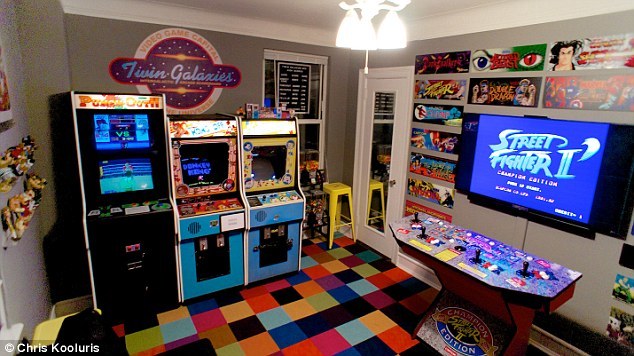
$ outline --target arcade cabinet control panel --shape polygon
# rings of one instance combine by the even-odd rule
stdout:
[[[170,209],[171,205],[168,199],[157,199],[159,200],[146,201],[138,203],[134,202],[116,206],[112,205],[100,206],[95,209],[90,210],[88,214],[88,218],[103,218],[130,215]]]
[[[206,197],[201,197],[181,198],[177,199],[178,210],[181,217],[186,217],[196,215],[212,213],[216,213],[234,210],[243,209],[242,204],[238,198],[219,199],[213,200]]]
[[[581,273],[542,258],[535,256],[493,239],[422,213],[411,215],[389,224],[396,239],[423,252],[449,265],[475,277],[494,287],[547,297],[555,297],[581,277]]]
[[[295,201],[303,201],[299,194],[295,191],[282,191],[284,192],[268,193],[257,195],[249,196],[248,200],[250,207],[269,206]]]

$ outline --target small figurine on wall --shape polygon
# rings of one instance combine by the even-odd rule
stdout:
[[[7,203],[7,207],[3,208],[0,213],[3,227],[7,235],[7,237],[15,241],[19,240],[22,236],[30,221],[33,213],[41,201],[41,191],[46,184],[45,180],[33,174],[27,174],[24,184],[24,192],[10,198]],[[33,156],[37,147],[30,136],[25,136],[19,145],[10,148],[0,155],[0,192],[9,192],[21,176],[23,176],[30,170],[34,163]]]
[[[47,183],[45,179],[35,174],[27,174],[24,184],[24,192],[10,198],[6,207],[1,210],[1,215],[2,225],[9,240],[17,241],[21,239],[31,220],[35,211],[40,204],[42,196],[42,190]]]
[[[7,149],[0,157],[0,192],[6,192],[10,191],[20,176],[24,175],[34,164],[33,155],[37,147],[30,136],[25,136],[19,145]]]

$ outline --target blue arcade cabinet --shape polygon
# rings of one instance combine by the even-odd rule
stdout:
[[[246,245],[247,267],[247,284],[284,274],[299,271],[301,250],[302,229],[305,207],[305,199],[299,186],[299,173],[298,148],[299,140],[297,119],[289,118],[272,118],[242,119],[242,152],[244,196],[247,202],[247,240]]]
[[[172,160],[172,189],[177,207],[179,240],[180,273],[182,297],[184,301],[229,288],[244,285],[244,245],[245,209],[240,190],[240,168],[238,151],[240,144],[238,119],[233,116],[217,114],[216,115],[170,116],[169,120]]]

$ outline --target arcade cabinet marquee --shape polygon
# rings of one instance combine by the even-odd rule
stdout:
[[[94,306],[116,319],[143,311],[154,313],[175,308],[179,298],[176,260],[175,217],[170,191],[169,158],[164,98],[160,95],[129,95],[69,92],[57,96],[57,100],[70,101],[71,105],[64,105],[72,112],[65,112],[67,125],[73,125],[74,139],[68,140],[68,154],[76,156],[77,164],[75,172],[83,207],[82,223],[89,264]]]

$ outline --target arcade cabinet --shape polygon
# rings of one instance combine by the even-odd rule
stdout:
[[[160,95],[131,95],[70,92],[56,96],[55,101],[70,102],[70,112],[66,112],[65,125],[72,126],[75,135],[67,138],[67,160],[73,162],[76,158],[77,165],[69,163],[75,178],[70,181],[81,196],[83,229],[89,265],[94,306],[116,320],[143,312],[150,315],[177,307],[179,298],[176,260],[175,215],[171,199],[167,131],[164,97]]]
[[[298,271],[300,267],[302,224],[305,208],[305,200],[299,186],[298,137],[298,126],[296,118],[242,119],[242,154],[244,185],[244,194],[247,201],[247,227],[248,233],[246,250],[247,262],[247,282],[251,283],[279,275]]]
[[[196,116],[170,116],[169,121],[172,156],[172,187],[179,220],[179,249],[182,295],[185,300],[244,284],[244,235],[245,221],[244,204],[238,188],[239,173],[238,152],[240,145],[238,138],[238,121],[236,117],[225,115],[198,115]]]
[[[518,249],[478,233],[422,213],[415,213],[413,218],[409,216],[390,223],[390,228],[396,241],[403,252],[416,259],[434,271],[442,285],[442,289],[434,301],[428,308],[412,334],[418,337],[441,354],[462,355],[522,355],[526,353],[532,323],[536,313],[552,313],[573,297],[576,282],[582,277],[581,273]]]

